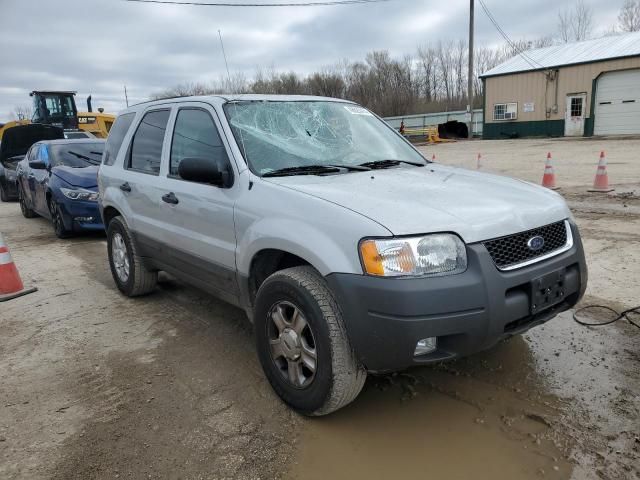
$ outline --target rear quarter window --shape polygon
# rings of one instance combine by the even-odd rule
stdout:
[[[135,112],[120,115],[116,120],[108,135],[103,156],[103,164],[109,166],[114,164],[122,145],[124,138],[132,123],[135,117]]]

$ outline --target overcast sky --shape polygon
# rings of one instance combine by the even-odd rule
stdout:
[[[131,3],[120,0],[0,0],[0,122],[11,119],[14,106],[31,103],[28,94],[33,89],[77,90],[78,109],[85,110],[87,94],[92,93],[94,107],[104,106],[110,113],[125,108],[123,86],[127,85],[130,103],[147,100],[150,94],[180,83],[217,80],[225,70],[217,32],[221,28],[231,71],[242,71],[249,79],[260,66],[306,73],[344,59],[362,59],[368,51],[384,49],[397,56],[414,52],[417,45],[440,40],[467,38],[469,0],[392,0],[384,3],[320,7],[254,8],[207,7]],[[556,33],[558,9],[570,0],[484,0],[503,28],[511,38],[533,38]],[[596,28],[602,32],[615,23],[622,0],[586,0],[594,8]],[[478,5],[476,13],[476,42],[482,44],[501,44],[501,39]],[[240,4],[244,0],[226,0]]]

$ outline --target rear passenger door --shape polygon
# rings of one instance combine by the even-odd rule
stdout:
[[[166,220],[161,206],[163,191],[159,177],[166,132],[171,111],[170,107],[155,107],[144,113],[135,130],[124,160],[125,173],[119,186],[128,205],[130,213],[130,226],[136,235],[142,256],[157,257],[157,243],[161,240],[164,229],[163,224]]]
[[[168,161],[161,207],[165,228],[160,236],[167,245],[164,260],[194,283],[223,297],[228,296],[237,297],[238,289],[235,273],[235,253],[236,243],[233,212],[235,190],[233,185],[229,188],[183,180],[178,173],[179,164],[183,158],[195,157],[226,162],[229,174],[233,177],[234,173],[227,151],[227,145],[217,116],[213,108],[205,104],[181,104],[175,114],[168,149]]]

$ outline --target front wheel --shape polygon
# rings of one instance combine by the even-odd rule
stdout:
[[[57,237],[62,239],[70,237],[72,232],[66,229],[60,209],[59,205],[52,198],[49,203],[49,208],[53,225],[54,231]]]
[[[357,361],[348,341],[340,309],[333,295],[322,276],[312,267],[302,266],[287,269],[274,273],[261,285],[257,294],[254,319],[258,354],[264,371],[273,388],[283,401],[304,415],[325,415],[339,409],[353,401],[362,389],[366,378],[366,371]]]

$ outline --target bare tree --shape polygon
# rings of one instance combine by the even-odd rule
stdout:
[[[425,101],[429,103],[437,99],[437,93],[436,89],[437,81],[436,50],[430,45],[418,47],[417,53],[418,71],[418,78],[420,83],[419,90]]]
[[[16,120],[30,120],[33,115],[32,106],[24,104],[26,105],[18,105],[14,107],[13,114]]]
[[[620,29],[625,32],[633,32],[640,31],[640,0],[625,0],[618,16],[618,21]]]
[[[220,75],[218,80],[207,83],[185,83],[155,94],[151,98],[247,92],[270,94],[309,94],[350,99],[371,109],[382,116],[402,115],[464,109],[467,102],[466,84],[468,48],[465,40],[449,41],[419,47],[415,56],[408,55],[396,59],[386,51],[375,51],[368,53],[363,61],[343,60],[332,66],[323,68],[305,76],[292,71],[282,72],[272,67],[258,68],[252,78],[248,80],[243,73],[233,73],[229,79],[226,75]],[[533,40],[520,40],[503,47],[478,47],[475,52],[476,73],[481,74],[523,50],[548,46],[553,42],[548,36]],[[482,101],[482,81],[474,77],[475,107],[480,106]]]
[[[558,33],[561,41],[565,43],[585,40],[589,38],[593,29],[593,10],[586,4],[584,0],[576,0],[574,4],[558,14]]]

